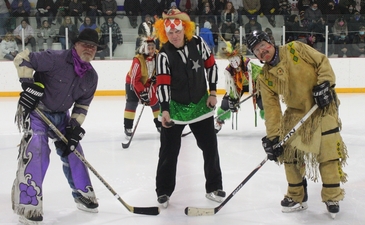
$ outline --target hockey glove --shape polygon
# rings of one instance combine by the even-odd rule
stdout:
[[[238,103],[239,99],[228,98],[229,109],[233,112],[237,112],[239,107]]]
[[[278,157],[282,154],[284,150],[282,146],[277,146],[277,145],[279,142],[279,137],[274,138],[271,142],[266,136],[262,138],[262,145],[267,155],[269,160],[277,161],[277,157]]]
[[[22,85],[22,87],[24,91],[20,93],[20,95],[19,104],[23,106],[25,110],[31,111],[35,109],[39,102],[41,97],[43,96],[44,91],[44,87],[42,84],[38,83],[29,83],[23,82]]]
[[[80,126],[73,127],[69,126],[67,126],[66,129],[66,134],[65,136],[68,141],[68,143],[66,151],[63,153],[67,155],[66,156],[75,150],[78,145],[80,140],[82,139],[85,134],[85,130]]]
[[[153,76],[149,79],[150,84],[152,85],[156,83],[156,76],[155,75]]]
[[[333,100],[333,98],[329,81],[326,81],[321,84],[314,86],[313,90],[312,90],[314,98],[315,103],[319,106],[318,107],[322,109],[329,105]]]
[[[142,104],[147,105],[149,105],[150,101],[149,99],[148,92],[144,91],[143,90],[140,94],[140,99]]]

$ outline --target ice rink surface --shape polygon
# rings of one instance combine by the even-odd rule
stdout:
[[[132,225],[249,225],[267,224],[278,225],[316,225],[365,225],[365,165],[364,134],[365,94],[338,94],[341,101],[340,114],[343,123],[342,135],[349,151],[348,165],[343,169],[348,175],[348,182],[341,186],[346,190],[345,200],[340,202],[340,212],[335,219],[331,219],[320,197],[321,182],[308,181],[308,209],[302,212],[290,213],[282,213],[280,203],[286,191],[287,185],[284,173],[284,167],[268,161],[216,215],[211,216],[189,217],[184,214],[184,210],[187,206],[196,207],[213,208],[219,205],[205,198],[202,152],[197,147],[193,135],[184,137],[178,163],[177,186],[170,200],[170,206],[166,209],[161,208],[160,214],[156,216],[147,216],[130,213],[99,180],[90,170],[90,174],[99,203],[99,213],[93,214],[78,210],[71,195],[71,191],[63,174],[61,162],[55,151],[51,152],[51,162],[43,186],[43,199],[44,219],[43,224],[66,225],[93,224],[117,225],[121,224]],[[121,97],[95,97],[83,126],[87,132],[82,142],[86,159],[119,195],[127,203],[135,207],[158,206],[155,190],[155,175],[158,157],[159,137],[152,120],[153,116],[149,107],[145,108],[134,138],[128,149],[122,149],[121,143],[126,141],[123,131],[123,114],[125,98]],[[230,194],[266,156],[261,145],[261,139],[265,134],[264,121],[259,118],[255,127],[252,100],[243,103],[238,115],[238,127],[232,130],[232,121],[228,120],[218,135],[221,168],[223,173],[224,190]],[[18,224],[18,216],[11,211],[11,189],[17,166],[18,144],[22,137],[13,121],[18,98],[0,98],[1,117],[0,142],[0,169],[1,173],[0,204],[0,225]],[[136,120],[139,115],[142,106],[139,106],[136,113]],[[188,132],[190,128],[186,127],[184,132]],[[49,146],[54,150],[52,141]]]

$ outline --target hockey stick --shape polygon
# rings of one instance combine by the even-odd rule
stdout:
[[[83,156],[76,149],[72,152],[83,162],[85,166],[89,168],[94,174],[104,185],[114,196],[116,198],[127,208],[127,210],[133,213],[139,214],[150,215],[158,215],[159,213],[159,207],[135,207],[131,206],[124,201],[114,190],[101,176]],[[66,145],[68,141],[65,137],[54,125],[37,107],[35,111],[41,118],[56,134]]]
[[[189,216],[204,216],[213,215],[220,211],[223,206],[238,192],[253,175],[267,162],[268,158],[266,157],[246,178],[242,181],[226,199],[218,206],[214,208],[206,208],[186,207],[185,210],[185,214]],[[307,113],[286,135],[281,142],[276,145],[279,146],[283,146],[288,140],[297,130],[312,114],[318,107],[316,103]]]
[[[241,101],[236,104],[235,106],[238,106],[252,97],[257,93],[254,93],[250,95]],[[216,116],[213,118],[215,119],[220,117],[231,111],[229,108],[228,110],[227,110]],[[181,135],[181,137],[184,137],[192,133],[192,131],[190,131],[186,133]]]
[[[143,104],[143,106],[141,110],[140,114],[135,125],[134,129],[128,142],[126,143],[122,143],[123,150],[124,149],[125,149],[129,147],[134,136],[135,132],[137,128],[141,117],[144,110],[145,104]]]

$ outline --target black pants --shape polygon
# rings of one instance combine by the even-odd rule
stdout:
[[[181,135],[185,125],[175,125],[170,128],[162,128],[160,139],[161,147],[160,145],[159,160],[157,169],[156,184],[156,190],[157,196],[166,195],[171,196],[174,190],[176,182],[176,172],[178,157],[181,145]],[[203,151],[204,165],[204,172],[206,180],[205,188],[207,193],[214,191],[218,189],[222,189],[222,176],[220,167],[216,133],[214,129],[213,116],[195,123],[189,124],[189,126],[197,141],[198,147]]]

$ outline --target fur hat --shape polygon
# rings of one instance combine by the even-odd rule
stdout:
[[[92,45],[97,46],[97,51],[103,50],[105,47],[98,44],[98,41],[99,39],[97,31],[93,30],[95,29],[86,28],[79,34],[77,38],[73,39],[72,42],[74,44],[78,42],[83,42]]]
[[[163,19],[179,19],[183,21],[190,21],[190,19],[189,15],[177,9],[170,9],[167,13],[163,13],[162,16]]]

